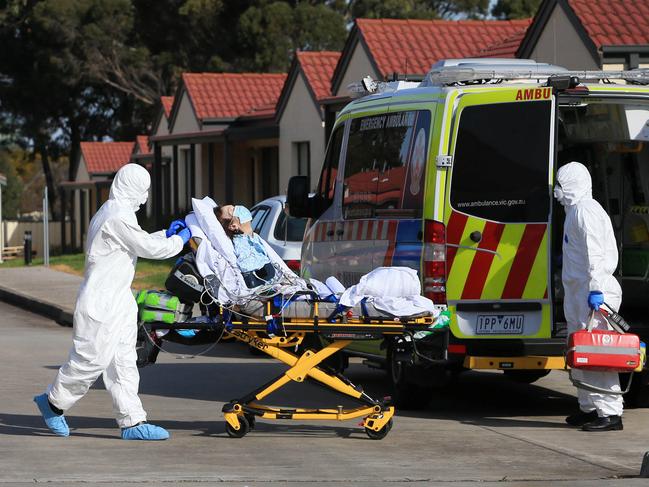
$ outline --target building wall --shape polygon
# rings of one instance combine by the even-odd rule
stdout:
[[[545,62],[558,65],[570,69],[600,69],[599,63],[595,61],[562,7],[557,3],[531,54],[531,58],[539,62]]]
[[[75,179],[76,182],[85,182],[90,181],[90,177],[87,168],[85,160],[82,154],[80,158]]]
[[[376,72],[359,40],[355,46],[346,70],[343,75],[342,79],[337,92],[333,95],[338,96],[345,96],[349,95],[347,87],[350,83],[359,82],[363,78],[369,75],[374,79],[382,79],[383,77],[380,73]]]
[[[288,185],[288,181],[291,176],[297,175],[298,158],[296,142],[309,142],[310,150],[310,164],[311,184],[312,188],[316,185],[325,149],[324,127],[320,112],[314,103],[305,81],[304,77],[301,73],[297,78],[291,91],[279,124],[280,128],[279,149],[279,192],[285,195]]]
[[[32,232],[32,250],[36,252],[36,258],[42,258],[44,246],[44,223],[41,221],[28,222],[11,220],[4,220],[2,224],[5,237],[5,246],[24,246],[24,232],[28,230]],[[61,247],[61,223],[57,221],[50,221],[49,226],[50,253],[58,252]],[[71,226],[69,223],[66,227],[68,245],[70,245]],[[20,259],[24,258],[21,255]]]
[[[183,91],[177,113],[173,124],[170,128],[170,134],[178,134],[196,132],[201,130],[199,123],[194,112],[187,92]],[[179,207],[186,210],[190,209],[186,203],[187,196],[186,187],[186,168],[189,158],[190,145],[180,145],[178,148],[178,174],[177,189],[175,186],[172,177],[172,191],[177,191]],[[200,196],[202,193],[201,186],[202,182],[201,147],[198,143],[195,147],[195,178],[196,186],[192,192],[192,196]],[[169,158],[173,154],[171,145],[169,148]]]

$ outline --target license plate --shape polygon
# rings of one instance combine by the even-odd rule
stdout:
[[[478,315],[477,320],[476,334],[480,335],[501,334],[523,334],[524,315]]]

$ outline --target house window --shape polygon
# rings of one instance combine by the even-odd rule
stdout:
[[[311,185],[310,182],[310,142],[295,142],[294,145],[296,150],[297,160],[297,176],[307,176],[309,189]]]

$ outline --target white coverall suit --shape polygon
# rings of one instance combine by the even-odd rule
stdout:
[[[147,199],[151,179],[146,169],[133,163],[119,169],[111,186],[109,198],[91,220],[87,238],[87,251],[84,280],[78,295],[73,320],[73,344],[67,363],[62,366],[48,392],[48,400],[57,408],[66,411],[82,397],[102,373],[105,386],[112,397],[113,407],[119,428],[127,428],[146,420],[146,414],[138,397],[139,375],[136,363],[137,314],[138,310],[131,288],[138,256],[151,259],[165,259],[177,254],[183,249],[183,239],[176,235],[166,238],[164,231],[150,234],[141,229],[134,213]]]
[[[617,312],[621,303],[622,293],[620,285],[613,275],[618,263],[618,250],[610,218],[600,204],[592,198],[592,182],[590,174],[585,166],[577,162],[572,162],[558,169],[557,181],[562,189],[554,191],[558,200],[565,208],[566,214],[563,243],[563,261],[562,280],[565,292],[564,311],[569,334],[587,327],[592,311],[588,304],[588,296],[590,291],[601,291],[604,296],[604,302]],[[621,395],[597,393],[578,388],[578,397],[580,408],[583,412],[597,411],[598,417],[621,416],[623,411],[623,401]],[[571,370],[572,377],[588,384],[613,391],[620,391],[619,378],[616,372],[607,372]],[[600,317],[595,328],[606,329],[607,325]]]

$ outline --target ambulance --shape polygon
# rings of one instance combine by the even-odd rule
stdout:
[[[562,311],[561,258],[564,212],[551,195],[557,168],[571,160],[585,163],[593,177],[593,194],[611,217],[619,246],[620,262],[617,274],[624,291],[622,314],[636,325],[635,331],[645,336],[641,321],[649,309],[649,85],[649,70],[576,72],[531,60],[467,59],[437,62],[421,82],[376,83],[369,78],[351,88],[360,95],[338,114],[326,152],[317,190],[311,196],[304,177],[296,176],[289,182],[288,201],[292,215],[310,217],[302,249],[302,275],[323,280],[334,274],[346,287],[357,283],[361,276],[380,266],[406,266],[418,270],[424,295],[450,314],[449,331],[430,334],[412,344],[397,341],[362,343],[353,353],[389,370],[397,403],[407,407],[428,402],[435,387],[465,369],[500,369],[518,381],[533,382],[553,369],[562,369],[567,326]],[[639,404],[649,403],[649,381],[644,373],[634,380],[634,399]]]

